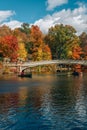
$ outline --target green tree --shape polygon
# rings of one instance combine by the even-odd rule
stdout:
[[[81,42],[81,47],[84,53],[83,54],[83,58],[86,59],[87,59],[87,35],[84,31],[79,37]]]
[[[23,23],[21,26],[20,31],[26,34],[29,34],[30,32],[30,25],[27,23]]]
[[[75,35],[76,31],[73,27],[69,25],[65,25],[65,27],[62,23],[61,25],[55,25],[55,26],[50,28],[48,33],[45,38],[46,43],[48,44],[51,49],[52,55],[53,58],[60,59],[69,58],[69,54],[71,50],[72,53],[72,49],[75,44],[79,44],[80,43],[79,40],[78,36]]]

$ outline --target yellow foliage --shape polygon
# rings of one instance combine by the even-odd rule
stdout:
[[[37,59],[38,61],[42,60],[42,48],[39,47],[38,50],[38,55]]]
[[[24,62],[27,56],[27,53],[24,43],[19,43],[19,44],[18,57],[24,60]]]
[[[72,56],[72,51],[68,51],[68,57],[71,58]]]

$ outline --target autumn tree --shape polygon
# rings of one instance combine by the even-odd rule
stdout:
[[[78,57],[81,58],[82,54],[83,53],[81,48],[80,45],[80,40],[78,36],[74,36],[74,38],[73,39],[69,39],[66,43],[67,57],[71,59],[75,58],[73,56],[74,49],[75,50],[77,47],[77,50],[80,50],[82,52],[80,53],[79,54],[80,57]],[[78,55],[78,51],[77,52]],[[78,58],[77,58],[77,59],[78,59]]]
[[[81,42],[81,47],[84,53],[83,54],[83,58],[86,59],[87,59],[87,35],[84,31],[79,37]]]
[[[13,35],[17,38],[19,42],[23,42],[23,44],[26,40],[26,34],[20,31],[20,28],[15,28],[13,31]]]
[[[0,38],[4,36],[11,35],[12,35],[12,31],[11,28],[7,27],[9,26],[4,25],[0,27]]]
[[[0,38],[0,52],[2,52],[3,57],[6,57],[11,59],[12,61],[17,59],[17,54],[18,46],[18,42],[16,37],[12,35],[7,35],[9,36],[4,36]]]
[[[51,51],[48,45],[44,45],[43,52],[43,60],[48,60],[52,59]]]
[[[32,49],[31,47],[32,53],[32,58],[35,62],[37,60],[42,60],[42,48],[43,44],[42,37],[42,32],[40,31],[38,26],[32,26],[31,29],[31,34],[30,35],[31,39],[30,40],[32,44]]]
[[[24,61],[26,60],[27,56],[27,52],[25,48],[25,44],[23,43],[19,43],[18,46],[19,47],[18,52],[18,58],[19,58]]]
[[[12,33],[12,31],[8,26],[4,25],[2,26],[0,26],[0,39],[5,36],[13,34]],[[1,49],[0,54],[0,59],[2,60],[3,59],[3,55],[2,51],[1,47],[2,49],[2,45],[0,45],[0,51]]]
[[[30,35],[30,25],[27,23],[23,23],[20,28],[18,28],[14,29],[14,33],[13,34],[17,37],[18,41],[20,38],[20,42],[24,43],[25,45],[26,50],[28,55],[27,56],[28,60],[29,59],[31,52],[31,48]]]
[[[30,39],[31,45],[32,59],[32,60],[37,61],[43,60],[45,58],[46,59],[45,55],[47,54],[45,53],[48,53],[47,56],[48,54],[51,55],[51,52],[49,47],[45,45],[45,44],[43,40],[43,35],[38,26],[34,26],[34,24],[31,28]],[[44,49],[48,50],[47,49],[50,51],[48,52],[46,52]],[[49,60],[51,57],[52,56],[49,56]]]
[[[81,54],[83,54],[82,49],[80,46],[74,46],[72,49],[72,58],[75,59],[80,59],[81,58]]]
[[[50,28],[48,33],[45,38],[46,43],[48,44],[51,49],[52,53],[53,60],[54,58],[59,59],[69,58],[69,56],[70,50],[72,54],[72,49],[75,44],[79,45],[77,44],[79,44],[79,40],[75,33],[76,33],[76,31],[73,27],[69,25],[65,25],[65,27],[62,23],[61,25],[55,25],[55,26]]]
[[[30,37],[30,25],[27,23],[23,23],[19,29],[21,32],[22,33],[23,33],[25,37],[22,39],[24,39],[23,43],[25,44],[25,48],[26,48],[28,54],[31,53],[30,48],[31,48]]]

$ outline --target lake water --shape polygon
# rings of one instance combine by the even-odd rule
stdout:
[[[39,75],[35,75],[34,74],[32,78],[22,78],[15,76],[10,76],[0,77],[0,130],[87,130],[87,74],[82,75],[84,76],[76,77],[66,75],[60,76],[56,74],[50,74],[44,75],[46,74]]]

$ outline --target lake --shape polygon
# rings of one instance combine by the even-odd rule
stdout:
[[[76,77],[66,75],[48,74],[41,74],[35,75],[34,74],[32,78],[22,78],[15,76],[0,76],[0,130],[87,130],[87,75],[86,73],[82,75],[84,76]]]

